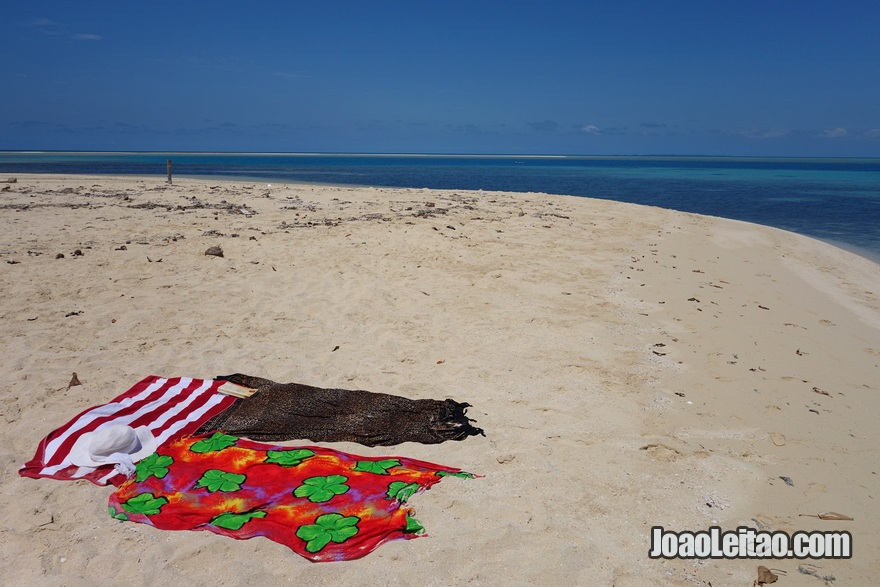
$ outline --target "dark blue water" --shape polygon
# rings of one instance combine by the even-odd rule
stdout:
[[[25,173],[166,175],[166,159],[173,159],[175,176],[217,177],[289,182],[447,189],[475,189],[550,193],[599,198],[643,204],[758,223],[797,232],[849,248],[876,260],[880,259],[880,159],[792,159],[664,157],[525,157],[457,156],[149,153],[28,153],[0,152],[0,174]]]

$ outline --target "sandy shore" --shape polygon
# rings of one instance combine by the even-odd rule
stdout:
[[[368,585],[752,585],[760,563],[776,571],[780,585],[870,585],[880,579],[878,448],[880,444],[880,265],[783,230],[615,202],[538,194],[327,187],[185,179],[60,176],[18,176],[18,183],[0,185],[0,328],[6,385],[2,392],[2,507],[0,573],[7,585]],[[457,467],[485,476],[475,480],[449,479],[410,500],[429,537],[388,543],[358,562],[312,564],[268,539],[237,541],[205,532],[164,532],[107,516],[108,486],[18,477],[17,468],[32,456],[39,439],[84,409],[111,399],[147,375],[206,377],[240,371],[280,381],[386,392],[416,398],[452,398],[474,404],[469,413],[488,436],[430,446],[407,443],[388,450],[338,443],[335,448],[366,455],[400,455]],[[650,527],[674,529],[846,530],[853,534],[852,560],[650,560]],[[829,510],[853,517],[851,522],[809,517]],[[214,244],[223,248],[224,258],[203,255]],[[84,385],[66,389],[73,371]]]

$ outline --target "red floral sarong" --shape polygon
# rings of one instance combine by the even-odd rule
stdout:
[[[192,436],[159,447],[158,452],[138,463],[136,475],[109,497],[110,515],[118,519],[144,523],[166,530],[207,530],[241,540],[261,535],[287,546],[310,561],[352,560],[366,555],[388,540],[417,537],[423,530],[405,503],[415,492],[429,488],[445,476],[474,477],[457,469],[401,457],[361,457],[325,448],[273,446],[215,432],[213,436]]]

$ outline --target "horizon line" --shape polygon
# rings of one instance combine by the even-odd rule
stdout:
[[[831,156],[779,155],[717,155],[695,154],[612,154],[594,155],[572,154],[539,154],[455,153],[445,152],[429,153],[381,152],[307,151],[199,151],[173,150],[83,150],[52,149],[0,149],[0,153],[7,154],[96,154],[119,155],[129,154],[146,155],[234,155],[318,157],[323,156],[384,157],[444,157],[475,158],[498,158],[513,159],[518,158],[541,159],[617,159],[622,158],[655,159],[777,159],[802,160],[879,160],[877,156]]]

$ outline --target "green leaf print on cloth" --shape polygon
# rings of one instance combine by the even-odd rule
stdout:
[[[198,453],[206,453],[220,451],[234,445],[239,438],[218,432],[211,437],[194,443],[190,448],[191,451]]]
[[[388,469],[401,465],[399,459],[384,459],[386,460],[374,461],[358,461],[353,470],[361,472],[368,472],[383,475],[388,475]]]
[[[218,527],[230,530],[239,530],[248,522],[254,518],[265,518],[267,514],[263,511],[257,511],[240,513],[227,512],[219,515],[211,519],[210,523]]]
[[[297,497],[307,497],[310,501],[318,503],[331,500],[334,496],[344,494],[349,490],[349,486],[345,484],[347,477],[339,475],[313,477],[303,480],[303,484],[296,488],[293,493]]]
[[[456,477],[464,479],[474,479],[475,475],[474,474],[462,471],[458,472],[454,472],[438,471],[436,474],[441,477]]]
[[[157,497],[151,493],[142,493],[121,504],[124,509],[130,513],[148,515],[156,515],[160,513],[162,507],[168,503],[168,499],[162,496]]]
[[[419,534],[424,532],[424,528],[419,521],[409,515],[406,515],[406,524],[404,532],[410,534]]]
[[[267,458],[265,462],[277,464],[284,467],[291,467],[299,465],[303,461],[311,457],[315,454],[312,450],[304,449],[295,449],[293,450],[276,451],[272,450],[267,451]]]
[[[388,485],[387,497],[391,499],[395,499],[401,502],[405,502],[420,489],[418,483],[408,483],[401,481],[395,481]]]
[[[210,492],[214,492],[218,491],[229,492],[237,491],[241,488],[241,484],[246,480],[246,475],[231,473],[216,469],[210,469],[205,472],[194,487],[194,489],[205,488]]]
[[[313,524],[300,526],[295,535],[306,542],[306,552],[315,553],[323,549],[331,540],[336,543],[341,543],[358,533],[357,523],[361,520],[356,516],[346,517],[336,512],[319,516]]]
[[[168,473],[168,467],[174,462],[171,457],[153,453],[141,461],[136,464],[136,481],[141,482],[152,476],[162,480]]]

